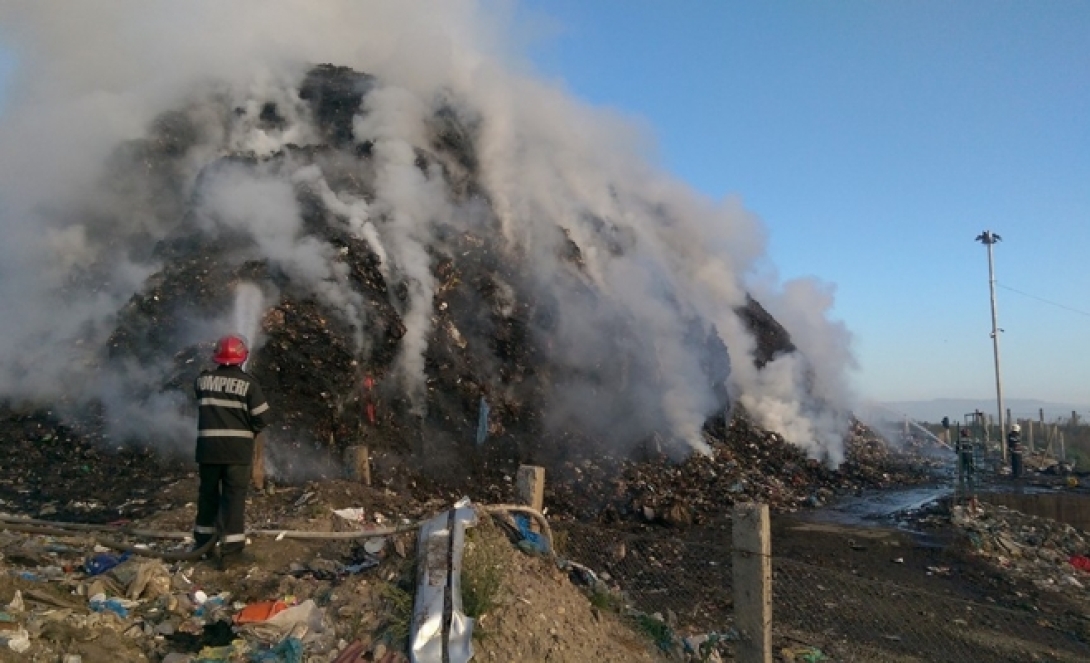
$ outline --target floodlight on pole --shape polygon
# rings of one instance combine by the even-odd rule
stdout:
[[[1006,429],[1004,415],[1000,362],[999,341],[999,335],[1002,331],[998,326],[996,300],[996,282],[994,272],[993,245],[1001,240],[1000,236],[989,230],[985,230],[974,239],[987,246],[988,259],[992,328],[991,336],[993,340],[993,345],[997,402],[1000,446],[1003,462],[1007,462]]]

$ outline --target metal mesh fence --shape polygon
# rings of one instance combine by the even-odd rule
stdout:
[[[813,646],[837,661],[938,661],[963,662],[1090,661],[1090,648],[1060,627],[1037,617],[1034,613],[1010,610],[992,605],[962,600],[904,586],[859,578],[851,574],[779,558],[773,558],[773,613],[774,633]]]
[[[694,542],[665,537],[636,536],[608,529],[566,524],[556,530],[558,554],[588,567],[609,587],[619,589],[632,607],[647,614],[660,613],[670,624],[691,632],[727,631],[734,622],[731,593],[731,551],[714,543]]]
[[[910,587],[860,578],[853,574],[773,556],[773,648],[781,661],[935,662],[967,663],[1044,661],[1069,662],[1090,660],[1090,647],[1082,640],[1090,631],[1081,618],[1074,616],[1065,623],[1055,623],[1032,612],[1005,609],[995,605],[967,601]],[[714,633],[724,637],[718,651],[729,660],[734,652],[731,639],[736,637],[732,595],[732,552],[729,535],[722,531],[694,541],[672,536],[652,537],[570,523],[556,526],[558,554],[592,569],[603,583],[621,592],[621,598],[633,609],[649,615],[658,613],[678,636]]]

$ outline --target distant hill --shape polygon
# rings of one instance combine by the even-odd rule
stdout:
[[[969,399],[947,398],[917,401],[881,402],[868,407],[884,414],[906,416],[916,421],[937,423],[945,416],[949,416],[953,420],[959,420],[966,414],[978,409],[994,418],[996,414],[996,402],[994,398],[988,399]],[[1078,412],[1079,416],[1090,419],[1090,405],[1053,402],[1031,399],[1011,399],[1004,402],[1005,407],[1010,410],[1013,417],[1019,419],[1031,418],[1037,420],[1042,409],[1046,422],[1054,422],[1058,419],[1069,419],[1072,411]]]

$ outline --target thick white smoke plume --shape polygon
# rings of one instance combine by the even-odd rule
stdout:
[[[260,345],[258,335],[262,315],[265,309],[264,295],[259,287],[254,284],[244,282],[236,285],[235,290],[235,301],[232,313],[232,327],[234,332],[242,335],[252,350]]]
[[[757,343],[738,316],[765,244],[761,224],[734,203],[709,201],[650,165],[647,137],[613,114],[588,107],[555,86],[534,78],[504,36],[512,33],[507,2],[454,0],[422,6],[398,0],[185,2],[130,0],[83,4],[9,3],[0,8],[0,46],[15,55],[17,66],[0,121],[0,308],[0,397],[19,399],[104,399],[120,412],[135,389],[164,384],[171,367],[148,358],[138,367],[105,371],[101,348],[109,351],[119,312],[165,263],[153,248],[183,225],[237,239],[239,250],[268,261],[294,283],[305,283],[355,331],[355,353],[365,362],[371,349],[363,330],[373,307],[355,287],[341,248],[309,232],[300,193],[316,197],[350,235],[371,247],[404,329],[394,366],[397,382],[419,413],[426,406],[425,354],[436,330],[435,248],[452,229],[495,235],[533,293],[549,362],[566,369],[558,378],[555,419],[572,419],[618,438],[663,429],[692,449],[704,450],[703,423],[724,403],[715,386],[725,383],[756,420],[820,457],[839,462],[848,404],[843,372],[852,365],[846,330],[828,320],[831,292],[803,281],[754,293],[789,330],[799,351],[774,358],[762,371],[752,366]],[[332,139],[320,132],[299,87],[310,66],[328,61],[374,76],[351,122],[350,146],[369,151],[366,161],[319,149]],[[472,135],[472,158],[420,157],[434,142],[433,122],[441,111],[455,115]],[[158,394],[140,407],[174,412],[140,419],[145,435],[175,437],[177,416],[175,397]],[[242,287],[234,327],[256,342],[263,294]],[[225,309],[219,322],[194,319],[171,340],[177,344],[206,342],[233,314]],[[152,135],[151,149],[185,156],[158,167],[126,142]],[[316,150],[304,161],[287,147]],[[500,296],[514,287],[497,279]]]

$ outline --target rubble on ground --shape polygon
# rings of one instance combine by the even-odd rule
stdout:
[[[404,661],[416,579],[414,568],[415,531],[352,541],[310,541],[251,535],[246,558],[222,570],[215,560],[173,562],[116,552],[99,544],[93,531],[41,535],[0,529],[0,660],[53,661],[195,663],[199,661],[312,662]],[[549,557],[521,552],[498,528],[484,523],[470,532],[462,574],[463,594],[472,587],[478,618],[478,646],[480,660],[524,660],[520,657],[613,661],[655,660],[652,644],[613,615],[599,612]],[[251,506],[260,526],[326,532],[419,522],[448,505],[392,500],[382,491],[340,480],[299,488],[286,488],[256,495]],[[185,505],[132,524],[166,533],[191,521],[194,507]],[[191,542],[149,541],[148,548],[162,553],[188,546]]]
[[[835,497],[855,493],[864,489],[877,489],[931,482],[947,460],[923,443],[898,450],[857,421],[846,443],[846,461],[836,469],[811,458],[779,435],[753,426],[744,416],[735,417],[720,438],[709,434],[710,454],[694,454],[678,464],[660,456],[641,461],[628,459],[602,458],[566,462],[547,484],[547,501],[554,516],[609,523],[628,521],[663,524],[678,527],[703,524],[723,517],[735,502],[758,501],[768,503],[774,510],[785,511],[822,506]]]
[[[1071,526],[1052,519],[1035,517],[1001,506],[982,503],[975,507],[953,506],[950,512],[949,522],[966,537],[969,550],[1011,581],[1031,584],[1038,589],[1061,594],[1086,608],[1090,605],[1090,535]]]
[[[93,533],[39,535],[0,530],[0,598],[6,606],[0,614],[0,635],[8,649],[24,654],[26,660],[60,660],[63,655],[86,661],[267,661],[333,661],[352,644],[360,642],[375,661],[406,661],[395,627],[409,615],[400,615],[392,597],[414,582],[410,555],[413,533],[362,541],[302,541],[252,537],[246,556],[222,571],[215,560],[173,562],[116,552],[100,545]],[[351,486],[335,499],[342,487],[330,482],[315,490],[285,489],[251,499],[256,524],[317,531],[331,531],[336,517],[331,506],[362,499],[359,487]],[[186,504],[127,525],[167,532],[190,528],[194,505]],[[379,493],[368,498],[367,526],[408,521]],[[188,547],[192,542],[143,541],[146,549],[165,553]],[[192,478],[174,489],[179,493],[196,489]],[[415,505],[413,513],[423,513],[423,505]]]

